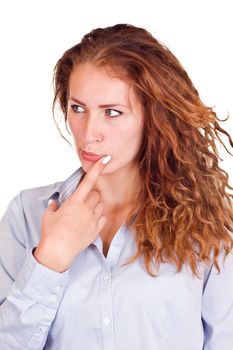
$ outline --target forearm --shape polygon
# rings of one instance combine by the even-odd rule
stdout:
[[[20,350],[25,349],[36,350],[43,349],[51,324],[55,316],[61,300],[65,287],[68,284],[69,276],[68,270],[64,273],[58,273],[47,268],[38,263],[30,252],[18,276],[6,298],[2,303],[0,307],[0,338],[1,350]]]

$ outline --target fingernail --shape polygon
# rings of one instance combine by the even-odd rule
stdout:
[[[112,158],[109,154],[108,156],[104,157],[102,161],[103,164],[107,164],[111,159]]]
[[[50,199],[49,199],[48,203],[48,207],[52,202],[54,200]]]

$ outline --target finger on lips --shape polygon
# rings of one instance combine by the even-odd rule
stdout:
[[[102,158],[96,162],[92,168],[88,171],[80,184],[77,188],[76,193],[77,199],[84,201],[86,198],[88,194],[92,189],[98,177],[101,172],[105,167],[107,163],[111,160],[111,156],[108,155],[103,158]]]

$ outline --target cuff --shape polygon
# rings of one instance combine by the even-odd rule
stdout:
[[[62,273],[56,272],[41,264],[37,261],[33,255],[33,249],[29,253],[19,274],[14,284],[13,289],[17,290],[18,289],[26,296],[33,300],[46,306],[53,309],[57,309],[59,303],[63,295],[65,288],[69,281],[70,276],[69,273],[69,269]]]

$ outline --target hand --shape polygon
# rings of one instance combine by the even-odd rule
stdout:
[[[38,262],[56,271],[61,272],[67,270],[78,253],[85,249],[88,245],[94,241],[99,233],[104,227],[106,223],[106,219],[103,215],[104,206],[100,201],[100,196],[99,192],[92,190],[101,171],[105,168],[106,164],[103,164],[104,157],[97,161],[83,179],[77,188],[63,204],[59,208],[55,201],[52,201],[45,211],[42,217],[42,230],[40,242],[34,252],[34,256]]]

